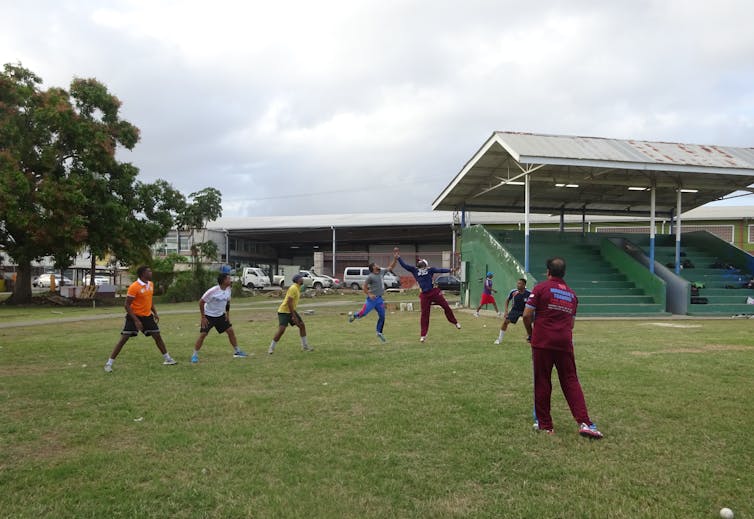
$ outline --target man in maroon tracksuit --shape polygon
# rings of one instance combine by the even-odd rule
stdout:
[[[577,296],[563,280],[566,270],[565,259],[558,257],[547,260],[547,280],[535,286],[526,303],[523,319],[527,332],[531,337],[531,341],[534,377],[534,391],[535,411],[537,419],[536,427],[549,433],[553,432],[552,418],[550,413],[552,384],[551,375],[553,365],[557,369],[560,385],[574,418],[579,425],[579,434],[586,437],[598,439],[603,436],[589,417],[582,389],[578,379],[573,348],[572,333],[578,302]],[[532,329],[533,317],[537,318]]]

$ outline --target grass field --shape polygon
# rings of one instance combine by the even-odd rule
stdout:
[[[521,324],[511,327],[502,346],[493,346],[500,321],[491,317],[473,318],[468,310],[457,312],[464,329],[457,331],[434,309],[427,344],[418,343],[418,312],[390,312],[385,329],[389,344],[381,345],[374,336],[375,315],[349,325],[346,319],[344,297],[301,301],[315,314],[304,316],[315,353],[302,353],[295,328],[287,331],[273,356],[265,354],[276,325],[275,302],[261,296],[234,306],[233,325],[249,359],[233,359],[226,337],[213,334],[206,340],[198,366],[188,363],[199,320],[194,305],[160,305],[162,334],[179,365],[166,368],[151,338],[129,340],[110,375],[102,369],[123,322],[117,307],[97,319],[0,328],[0,517],[507,517],[714,518],[723,505],[734,509],[737,519],[754,517],[753,441],[754,349],[751,320],[578,321],[576,331],[577,362],[590,413],[606,436],[601,442],[580,438],[556,382],[553,397],[554,436],[536,434],[531,427],[531,360]],[[81,309],[0,309],[0,324],[87,316]]]

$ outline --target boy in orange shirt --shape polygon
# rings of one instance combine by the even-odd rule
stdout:
[[[164,358],[163,365],[173,365],[178,364],[167,351],[158,326],[159,318],[152,301],[154,286],[152,282],[152,270],[146,266],[140,266],[137,270],[138,279],[129,286],[125,306],[126,313],[125,322],[120,339],[114,348],[104,368],[105,372],[112,372],[113,363],[124,345],[130,337],[137,336],[139,332],[152,337]]]

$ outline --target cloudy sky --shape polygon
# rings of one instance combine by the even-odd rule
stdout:
[[[43,78],[45,86],[68,86],[73,77],[96,77],[123,101],[122,116],[140,128],[142,139],[134,150],[120,155],[140,168],[142,181],[165,178],[185,194],[210,186],[222,190],[224,216],[298,215],[432,210],[430,204],[494,130],[655,140],[751,147],[754,141],[754,3],[750,0],[625,0],[607,1],[415,0],[271,1],[117,0],[0,0],[0,57],[3,63],[20,62]]]

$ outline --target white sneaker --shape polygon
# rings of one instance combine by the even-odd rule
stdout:
[[[495,345],[497,345],[501,344],[501,341],[498,339],[497,338],[494,342]]]
[[[474,317],[479,317],[479,314],[476,310],[473,314]]]
[[[420,342],[423,343],[424,343],[426,338],[425,336],[421,336],[420,338]]]
[[[178,363],[172,358],[167,358],[163,363],[163,365],[175,365]]]
[[[106,364],[104,367],[104,371],[108,373],[112,372],[113,370],[113,368],[111,364]]]
[[[274,348],[271,347],[269,348],[267,353],[270,355],[272,355],[274,352]]]
[[[461,328],[461,324],[457,322],[458,323],[455,323],[456,328],[460,330]]]
[[[313,349],[309,344],[302,346],[302,351],[304,351],[309,352],[314,351],[314,347]]]

